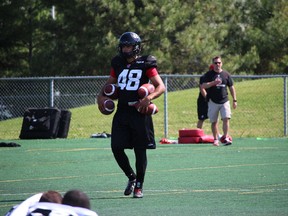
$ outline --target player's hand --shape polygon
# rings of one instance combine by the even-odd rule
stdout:
[[[237,107],[237,102],[233,101],[233,108],[236,109]]]
[[[216,85],[216,86],[221,84],[222,83],[222,79],[218,78],[217,77],[214,81],[214,85]]]
[[[148,96],[144,98],[139,100],[139,105],[138,103],[137,109],[140,113],[144,114],[147,113],[148,109],[148,107],[151,102],[150,98]]]

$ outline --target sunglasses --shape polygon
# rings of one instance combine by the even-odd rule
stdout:
[[[214,62],[214,64],[221,64],[221,62]]]

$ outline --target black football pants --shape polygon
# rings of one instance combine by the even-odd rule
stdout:
[[[113,149],[112,147],[112,151],[117,162],[119,166],[123,171],[125,174],[129,179],[130,180],[134,180],[136,177],[136,181],[139,182],[143,183],[144,181],[145,174],[147,165],[147,158],[146,149],[135,149],[134,147],[135,159],[136,159],[135,163],[136,171],[136,175],[131,166],[128,158],[124,150],[125,149]]]

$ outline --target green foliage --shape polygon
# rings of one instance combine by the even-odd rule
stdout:
[[[288,2],[284,0],[275,1],[263,0],[258,1],[202,0],[189,1],[174,0],[166,1],[142,0],[138,1],[132,0],[85,0],[59,1],[5,0],[0,5],[0,77],[30,76],[58,76],[81,75],[105,75],[109,72],[110,60],[117,52],[117,42],[120,35],[126,31],[133,31],[138,33],[143,40],[143,54],[151,53],[157,57],[159,64],[159,71],[166,74],[175,73],[203,73],[215,55],[222,55],[225,62],[225,68],[234,73],[273,74],[287,73],[288,33],[287,27],[288,13]],[[55,9],[55,16],[51,17],[51,9],[53,5]]]

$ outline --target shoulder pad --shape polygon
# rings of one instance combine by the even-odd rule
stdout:
[[[150,55],[148,56],[147,57],[145,63],[146,67],[149,68],[153,67],[157,67],[157,60],[155,56]]]
[[[111,61],[111,65],[113,68],[117,67],[122,64],[124,60],[123,59],[121,56],[118,55],[114,57]]]

